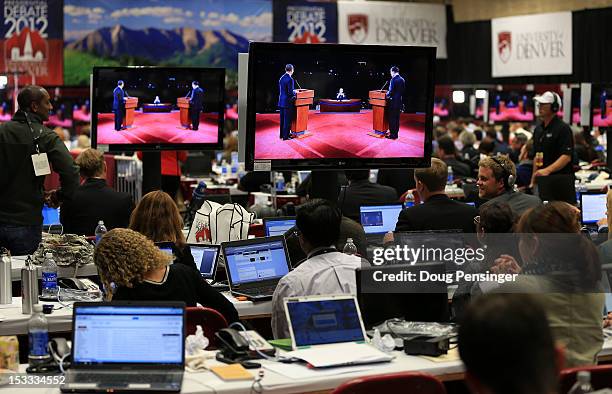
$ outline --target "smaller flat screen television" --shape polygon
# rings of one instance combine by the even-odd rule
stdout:
[[[592,85],[591,112],[592,126],[597,127],[612,127],[612,85]]]
[[[534,109],[533,92],[523,91],[491,91],[489,97],[489,121],[498,122],[531,122],[535,120]]]
[[[434,116],[438,116],[442,119],[447,119],[450,115],[450,106],[449,104],[451,100],[446,97],[439,97],[435,96],[434,99],[434,105],[433,112]]]
[[[94,67],[93,73],[92,146],[109,151],[136,151],[220,149],[222,146],[223,126],[224,120],[225,70],[220,68],[158,67],[142,67]]]

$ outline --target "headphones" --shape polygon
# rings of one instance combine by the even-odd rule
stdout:
[[[500,166],[503,172],[502,174],[502,178],[504,183],[504,188],[507,190],[511,190],[514,185],[516,180],[514,175],[512,175],[511,171],[505,166],[503,162],[498,159],[498,158],[491,156],[491,159],[499,166]]]
[[[553,92],[552,92],[554,99],[553,103],[551,103],[551,108],[552,112],[556,112],[555,113],[559,111],[561,105],[560,101],[560,97],[557,93]]]

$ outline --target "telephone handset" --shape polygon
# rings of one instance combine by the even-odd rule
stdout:
[[[248,356],[249,345],[246,339],[242,336],[241,336],[237,330],[229,328],[224,328],[215,333],[216,338],[218,339],[221,351],[226,358],[233,359],[247,358]]]

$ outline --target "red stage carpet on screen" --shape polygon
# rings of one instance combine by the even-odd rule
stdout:
[[[131,128],[119,131],[114,130],[114,116],[111,112],[98,114],[97,139],[98,144],[135,144],[168,143],[178,144],[187,143],[216,143],[218,139],[218,115],[214,113],[201,113],[200,118],[199,130],[195,131],[186,129],[180,125],[178,110],[170,113],[149,113],[135,112],[134,117],[134,122]]]
[[[425,114],[401,114],[399,138],[395,140],[372,137],[368,133],[372,132],[372,111],[363,109],[360,113],[321,113],[311,109],[308,120],[308,130],[309,136],[285,141],[280,140],[279,114],[256,114],[255,159],[303,159],[326,158],[381,158],[404,157],[424,157]]]

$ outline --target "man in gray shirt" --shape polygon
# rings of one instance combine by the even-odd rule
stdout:
[[[485,204],[495,201],[502,202],[507,202],[518,219],[526,210],[543,204],[537,196],[527,194],[514,190],[514,183],[516,179],[516,168],[513,162],[507,156],[497,156],[495,157],[488,157],[480,160],[479,165],[478,178],[477,185],[480,199],[488,200]]]

